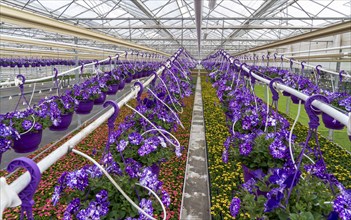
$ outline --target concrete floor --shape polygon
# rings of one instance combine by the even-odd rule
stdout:
[[[207,154],[203,109],[201,83],[200,77],[197,77],[197,81],[194,104],[192,121],[188,153],[183,191],[182,205],[181,208],[180,219],[189,220],[211,220],[210,209],[210,204],[209,181],[208,175]]]

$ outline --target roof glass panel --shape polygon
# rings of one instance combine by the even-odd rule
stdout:
[[[2,0],[2,3],[50,17],[56,19],[75,24],[116,37],[128,39],[154,39],[140,42],[152,46],[160,39],[169,39],[169,43],[161,40],[159,44],[168,44],[174,51],[180,46],[173,38],[179,42],[182,37],[196,46],[197,36],[195,26],[194,0],[105,0],[35,0],[28,2],[28,0]],[[311,27],[320,28],[351,18],[351,0],[298,0],[294,1],[288,0],[217,0],[213,10],[209,8],[209,1],[205,0],[203,4],[202,23],[202,32],[201,37],[203,45],[213,45],[218,47],[232,45],[233,39],[251,39],[252,42],[246,40],[240,43],[247,45],[259,45],[267,42],[261,40],[279,39],[310,31]],[[1,24],[0,33],[56,40],[56,34],[34,29],[22,28],[7,24]],[[62,41],[68,41],[66,36]],[[184,30],[180,29],[183,24]],[[272,26],[277,27],[271,30]]]

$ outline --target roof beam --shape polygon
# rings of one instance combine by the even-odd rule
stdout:
[[[20,10],[0,3],[0,8],[1,12],[0,17],[1,21],[6,22],[25,27],[29,27],[43,30],[51,32],[63,34],[77,37],[82,38],[99,41],[134,49],[157,53],[164,55],[169,56],[169,54],[150,48],[143,46],[138,45],[134,43],[123,40],[104,34],[96,32],[80,27],[65,23],[46,17],[37,15],[28,11]]]
[[[268,20],[280,21],[299,20],[350,20],[351,18],[349,17],[315,17],[311,19],[310,17],[256,17],[248,18],[244,17],[204,17],[203,20],[215,20],[213,21],[222,20],[251,20],[249,21],[259,20],[263,21]],[[185,17],[184,18],[180,17],[162,17],[148,18],[142,17],[144,18],[138,17],[126,17],[106,18],[86,17],[84,18],[61,18],[57,20],[60,20],[65,21],[90,20],[94,21],[95,20],[114,20],[118,21],[133,20],[138,20],[142,21],[151,20],[177,20],[181,21],[182,20],[190,20],[194,22],[195,18]]]
[[[298,29],[298,30],[303,29],[311,30],[324,28],[315,26],[314,27],[304,26],[298,26],[276,25],[228,25],[224,26],[220,25],[217,25],[213,26],[207,26],[206,29],[289,29],[293,30]],[[192,26],[183,26],[185,27],[179,26],[157,25],[151,25],[131,26],[133,27],[127,26],[110,26],[104,25],[106,26],[90,26],[86,28],[89,29],[196,29],[196,26],[190,25]],[[32,28],[14,27],[9,27],[11,26],[5,27],[0,25],[2,30],[3,29],[30,29]]]
[[[155,19],[153,14],[152,13],[144,4],[144,3],[139,0],[131,0],[133,4],[137,7],[149,18],[151,18],[151,19],[156,25],[160,25],[160,22],[156,19]],[[174,37],[168,30],[164,29],[163,31],[172,38],[180,45],[179,43]]]
[[[316,29],[320,29],[324,27],[319,27],[313,26],[315,27],[301,26],[297,26],[277,25],[230,25],[224,26],[220,25],[217,25],[213,26],[207,26],[206,29],[309,29],[307,30]],[[196,26],[190,25],[192,26],[183,26],[185,27],[179,26],[158,25],[142,25],[140,26],[135,26],[131,27],[127,26],[92,26],[87,28],[90,29],[196,29]]]
[[[324,37],[343,33],[351,31],[351,21],[346,21],[348,22],[343,22],[338,24],[329,26],[325,28],[313,31],[299,35],[287,38],[270,43],[247,50],[235,54],[232,56],[236,56],[244,54],[249,52],[253,52],[257,51],[276,47],[300,42],[307,41]]]
[[[200,54],[201,46],[201,36],[202,18],[203,0],[197,0],[199,1],[194,1],[195,17],[196,26],[197,36],[198,50],[198,54]]]

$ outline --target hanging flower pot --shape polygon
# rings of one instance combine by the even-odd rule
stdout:
[[[42,130],[40,130],[36,132],[30,132],[20,135],[20,137],[17,141],[15,138],[14,142],[13,147],[12,147],[16,153],[27,153],[35,151],[38,147],[41,141],[42,137]]]
[[[112,84],[114,85],[110,85],[110,87],[108,91],[107,90],[106,94],[111,95],[113,95],[117,93],[119,85],[117,84]]]
[[[289,93],[285,91],[282,92],[283,96],[288,96],[286,97],[290,96],[290,93]]]
[[[93,108],[94,104],[94,101],[92,100],[80,100],[76,110],[75,110],[77,114],[89,114]]]
[[[293,95],[290,96],[293,103],[295,104],[299,104],[300,99],[297,97]],[[304,104],[305,103],[302,99],[301,102],[301,104]]]
[[[322,119],[324,124],[326,128],[337,130],[340,130],[344,128],[344,125],[332,117],[325,113],[322,113]]]
[[[94,100],[94,104],[96,105],[100,105],[104,103],[106,99],[106,94],[102,92],[103,93],[101,93],[99,98]]]
[[[123,90],[125,86],[125,82],[122,80],[119,85],[118,88],[118,90]]]
[[[53,125],[49,127],[50,130],[55,131],[62,131],[67,129],[70,125],[72,121],[73,115],[73,113],[68,113],[70,114],[61,115],[60,118],[61,116],[61,121],[57,126]]]
[[[131,82],[133,78],[130,76],[128,76],[125,80],[126,83],[130,83]]]

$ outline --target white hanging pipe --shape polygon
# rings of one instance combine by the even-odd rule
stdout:
[[[54,78],[54,75],[50,76],[49,76],[36,79],[32,79],[26,80],[26,84],[27,83],[39,82]],[[56,76],[62,76],[72,72],[81,68],[81,65],[76,67],[61,73]],[[6,82],[0,83],[0,86],[5,86],[14,85],[15,83],[15,81],[8,81],[10,82]],[[125,52],[124,52],[110,58],[115,60],[115,58],[120,57],[126,54]],[[96,63],[96,61],[89,63],[84,65],[85,68],[90,66],[94,66]],[[111,59],[109,58],[108,58],[98,61],[99,63],[103,62],[108,61]]]
[[[290,62],[290,60],[294,63],[300,65],[301,65],[301,61],[295,60],[290,58],[294,58],[292,57],[286,57],[282,54],[279,54],[275,53],[277,57],[277,60],[279,56],[280,57],[289,62]],[[319,70],[325,72],[335,75],[339,76],[340,74],[337,72],[336,72],[322,68],[321,66],[319,69]],[[305,68],[306,67],[310,67],[314,69],[316,68],[316,66],[304,63]],[[347,73],[343,73],[340,75],[347,78],[351,78],[351,75],[345,74]],[[240,58],[239,60],[243,60],[247,61],[247,59]],[[306,58],[308,58],[307,56]],[[254,57],[253,59],[255,59]]]
[[[348,46],[334,47],[329,48],[315,49],[310,50],[298,51],[291,51],[283,53],[280,53],[280,55],[292,54],[299,53],[308,53],[313,52],[326,51],[335,50],[350,49],[351,47],[351,45],[346,45]]]
[[[26,80],[26,84],[27,83],[39,82],[54,78],[56,76],[52,75],[50,76],[34,79],[32,79]],[[61,73],[57,75],[58,77],[61,76],[65,75],[81,68],[81,65],[80,65],[76,67]],[[0,83],[0,86],[7,85],[14,85],[15,83],[15,81],[12,81],[8,82]],[[93,66],[96,64],[96,60],[95,62],[87,63],[89,64],[84,64],[84,67]],[[126,53],[122,53],[122,54],[111,57],[112,59],[116,58],[125,54]],[[99,63],[102,62],[107,61],[111,58],[106,58],[106,59],[98,61]]]
[[[335,75],[339,76],[339,74],[340,73],[336,72],[322,68],[321,66],[319,69],[319,70]],[[315,69],[316,67],[316,66],[308,64],[302,64],[306,67],[310,67]],[[340,74],[344,77],[349,78],[351,78],[351,75],[346,74],[344,73]],[[292,62],[296,64],[301,65],[301,61],[292,60]],[[289,61],[290,63],[290,58],[288,57],[284,57],[283,55],[283,59]]]
[[[62,145],[54,151],[37,163],[40,171],[42,173],[64,156],[79,143],[83,139],[93,132],[97,128],[101,125],[114,113],[114,109],[112,108],[98,118],[93,122],[83,129]],[[17,194],[21,192],[29,183],[31,179],[29,172],[26,172],[23,174],[10,184],[10,186]],[[136,96],[140,89],[141,88],[137,88],[132,91],[120,101],[117,103],[119,108],[120,108]],[[153,75],[142,84],[144,88],[150,84],[155,77],[155,75]],[[161,67],[157,72],[158,75],[162,73],[164,67]],[[178,57],[179,53],[176,53],[176,56],[171,58],[171,62]]]
[[[310,104],[312,105],[316,108],[329,115],[338,121],[346,126],[347,126],[347,131],[349,136],[351,136],[351,112],[349,112],[349,115],[344,115],[346,114],[342,113],[329,105],[317,100],[315,100]],[[280,83],[276,82],[274,85],[277,89],[285,91],[301,99],[302,100],[306,101],[309,96],[304,94],[303,93],[296,90]],[[254,78],[266,84],[270,84],[270,80],[268,80],[256,74],[252,70],[251,74]],[[245,72],[249,73],[250,70],[244,65],[242,67]],[[239,67],[241,66],[236,63],[234,63],[234,58],[230,59],[230,63],[233,63]],[[223,55],[228,59],[231,57],[227,54]]]

